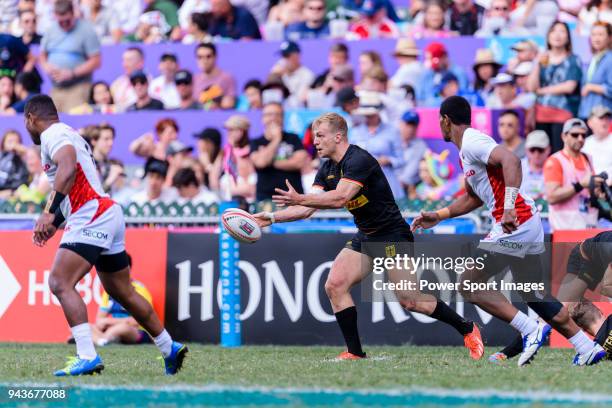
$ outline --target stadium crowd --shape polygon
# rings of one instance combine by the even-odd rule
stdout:
[[[432,152],[416,134],[421,120],[414,107],[437,107],[447,96],[462,95],[474,106],[503,110],[496,125],[502,144],[523,159],[523,178],[534,198],[546,199],[557,214],[557,228],[569,224],[562,214],[588,205],[591,176],[606,171],[612,175],[612,65],[611,38],[612,10],[609,0],[498,0],[408,1],[403,9],[390,0],[144,0],[0,0],[0,115],[21,114],[28,99],[41,92],[42,70],[51,82],[50,94],[61,112],[80,115],[151,110],[161,111],[153,132],[128,140],[107,123],[95,123],[80,130],[89,143],[107,191],[120,203],[191,202],[214,203],[225,195],[238,196],[248,201],[270,199],[275,187],[284,187],[287,178],[298,191],[308,190],[319,163],[309,129],[301,136],[285,132],[282,114],[289,109],[336,109],[344,113],[351,127],[350,141],[366,149],[378,159],[396,198],[434,200],[454,196],[463,190],[462,173],[450,160],[448,151]],[[0,200],[43,201],[49,188],[35,147],[24,147],[19,133],[10,129],[3,134],[0,146]],[[219,40],[282,40],[278,58],[265,78],[251,78],[239,89],[233,73],[217,66]],[[456,65],[440,39],[455,36],[525,38],[512,44],[513,56],[504,67],[489,48],[477,50],[472,67]],[[182,110],[236,110],[222,126],[207,128],[195,135],[195,148],[177,140],[181,129],[171,113]],[[358,66],[350,65],[349,48],[342,42],[370,38],[395,38],[396,72],[387,72],[377,51],[361,52]],[[144,71],[147,46],[161,42],[193,44],[198,69],[194,73],[182,67],[175,53],[167,52],[160,57],[157,73]],[[123,42],[130,43],[122,55],[122,76],[93,82],[92,75],[102,65],[101,46]],[[300,40],[329,38],[328,69],[316,73],[302,63]],[[144,168],[134,172],[113,158],[112,149],[117,136],[137,156],[147,159]],[[588,36],[593,58],[583,62],[572,47],[572,28],[575,35]],[[251,122],[239,112],[262,110],[263,134],[250,134]],[[540,48],[531,38],[544,35],[545,47]],[[602,178],[594,178],[595,189],[600,195]],[[414,39],[428,39],[426,47],[418,47]]]

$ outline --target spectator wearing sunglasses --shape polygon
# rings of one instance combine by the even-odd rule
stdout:
[[[519,37],[528,36],[532,33],[523,27],[512,22],[510,18],[510,0],[492,0],[491,2],[482,26],[475,34],[476,37],[491,37],[495,36],[506,37]]]
[[[307,39],[327,38],[330,34],[329,24],[326,18],[326,4],[324,0],[305,0],[303,12],[304,21],[288,25],[285,31],[285,39],[292,41],[297,41]]]
[[[136,71],[130,75],[130,82],[135,92],[137,99],[135,103],[128,108],[128,111],[151,110],[164,110],[164,105],[160,100],[152,98],[149,93],[149,83],[147,75],[142,71]]]
[[[174,81],[180,100],[178,109],[183,110],[200,110],[204,109],[204,106],[194,98],[193,87],[193,78],[191,72],[187,70],[178,70],[174,77]]]
[[[596,227],[598,218],[598,210],[590,206],[590,199],[589,186],[594,172],[590,156],[581,151],[585,143],[588,129],[586,124],[581,119],[573,118],[566,121],[563,126],[562,133],[563,149],[555,153],[547,159],[544,165],[545,196],[549,204],[549,218],[552,231],[564,229],[573,230],[591,228]],[[596,176],[594,181],[598,186],[603,181]]]
[[[543,170],[545,161],[550,155],[550,144],[548,136],[543,130],[535,130],[527,135],[525,144],[526,152],[526,157],[521,160],[523,180],[523,187],[533,199],[539,199],[544,197],[544,175]]]

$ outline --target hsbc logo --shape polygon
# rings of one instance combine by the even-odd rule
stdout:
[[[108,234],[100,231],[97,231],[88,229],[84,229],[81,234],[84,237],[91,238],[99,240],[107,240],[108,238]]]

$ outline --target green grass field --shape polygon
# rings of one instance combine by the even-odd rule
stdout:
[[[153,346],[110,346],[98,349],[107,367],[101,375],[57,380],[51,374],[53,370],[62,367],[66,356],[74,352],[74,346],[54,345],[0,344],[0,387],[15,386],[26,384],[53,384],[67,388],[69,396],[79,397],[67,405],[90,401],[85,406],[96,406],[100,401],[95,394],[102,390],[109,396],[108,387],[137,388],[130,397],[127,390],[115,389],[111,394],[117,394],[116,405],[134,403],[135,393],[140,391],[140,398],[163,395],[157,403],[181,406],[186,403],[214,406],[250,404],[255,405],[323,405],[327,404],[352,405],[372,404],[387,405],[498,405],[522,403],[543,405],[612,403],[612,363],[605,362],[593,367],[571,367],[572,351],[543,349],[530,366],[518,369],[514,360],[498,365],[469,359],[466,349],[455,347],[366,347],[370,359],[359,361],[339,362],[332,359],[340,350],[335,347],[246,347],[230,349],[192,344],[183,370],[175,377],[164,377],[157,351]],[[182,402],[172,399],[179,389],[191,396]],[[6,395],[0,395],[0,406],[7,401]],[[47,401],[47,406],[67,406]],[[536,400],[521,401],[521,397],[532,397]],[[325,390],[332,390],[334,394],[325,394]],[[32,401],[27,405],[37,405]]]

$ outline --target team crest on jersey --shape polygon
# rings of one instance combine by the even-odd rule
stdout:
[[[48,172],[51,167],[51,165],[47,163],[47,164],[44,165],[43,169],[45,173]]]
[[[247,221],[243,221],[240,225],[239,228],[244,232],[249,235],[253,233],[254,229],[254,226],[248,222]]]
[[[465,173],[465,177],[467,178],[472,176],[476,174],[475,170],[474,169],[470,169],[469,171]]]
[[[370,201],[362,194],[356,198],[347,202],[345,208],[350,211],[361,207],[367,204]]]
[[[396,253],[396,250],[395,245],[390,245],[385,247],[385,253],[386,257],[390,258],[395,257]]]

